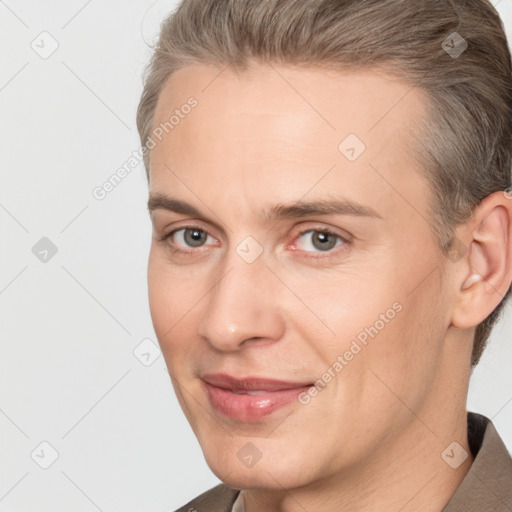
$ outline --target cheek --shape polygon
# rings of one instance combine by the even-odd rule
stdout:
[[[198,335],[197,329],[207,301],[207,295],[212,286],[211,281],[204,272],[194,269],[170,263],[166,257],[164,252],[159,249],[151,249],[148,265],[148,288],[150,312],[154,330],[156,335],[169,372],[181,379],[189,379],[195,376],[202,358],[206,356],[203,341]]]
[[[402,405],[406,403],[409,409],[416,411],[420,410],[424,401],[432,390],[437,368],[441,364],[444,335],[444,328],[439,319],[443,313],[441,301],[436,302],[435,298],[439,298],[438,287],[433,286],[423,289],[421,294],[404,296],[400,300],[402,310],[373,338],[369,338],[361,359],[362,369],[367,375],[368,401],[376,401],[385,404],[408,417],[407,408]],[[374,407],[380,407],[377,402]]]
[[[148,266],[148,291],[150,311],[155,331],[160,342],[162,342],[161,336],[165,331],[165,329],[170,329],[172,325],[172,304],[175,299],[174,295],[176,291],[171,278],[166,271],[165,266],[161,263],[160,258],[155,255],[155,250],[151,250]]]
[[[346,268],[346,269],[308,275],[304,275],[299,279],[295,278],[293,284],[295,293],[307,307],[309,311],[301,311],[302,304],[296,302],[294,320],[301,322],[301,331],[322,356],[325,363],[350,349],[355,339],[363,349],[372,339],[382,338],[401,313],[400,298],[401,294],[396,291],[396,280],[389,277],[390,272],[372,272],[368,269],[359,270]],[[353,352],[358,350],[355,346]]]
[[[148,286],[149,300],[151,309],[159,318],[163,316],[167,318],[168,323],[176,317],[182,316],[188,308],[192,307],[191,303],[195,297],[196,303],[201,296],[200,290],[201,282],[197,272],[189,268],[171,263],[166,256],[166,253],[164,249],[152,247],[149,257],[147,274],[148,278]]]
[[[172,341],[180,337],[176,335],[187,323],[202,294],[193,273],[183,275],[183,269],[172,267],[159,250],[151,249],[148,266],[148,290],[150,311],[154,329],[163,351],[167,347],[171,348]]]
[[[443,330],[439,320],[443,307],[439,297],[440,292],[438,280],[434,279],[413,293],[409,293],[410,288],[405,275],[401,281],[395,271],[354,276],[338,275],[337,279],[316,281],[319,286],[312,289],[305,281],[300,289],[301,297],[317,313],[329,330],[316,319],[317,334],[303,322],[302,326],[304,334],[325,366],[325,372],[341,357],[343,369],[337,365],[341,378],[334,379],[339,393],[371,402],[395,391],[403,397],[416,401],[428,385],[429,376],[435,374],[435,367],[441,355]]]

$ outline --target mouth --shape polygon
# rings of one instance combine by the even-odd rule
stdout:
[[[209,374],[202,377],[202,384],[212,406],[221,414],[232,419],[249,423],[257,422],[286,406],[291,406],[299,394],[309,389],[314,384],[310,382],[295,382],[255,377],[236,378],[225,374]]]

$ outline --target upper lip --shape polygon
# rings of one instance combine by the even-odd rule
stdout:
[[[254,391],[258,390],[267,391],[274,391],[286,389],[290,389],[304,387],[313,384],[309,382],[295,382],[273,379],[249,376],[248,377],[238,378],[225,374],[216,373],[218,374],[206,374],[202,376],[203,380],[208,383],[221,388],[237,391]]]

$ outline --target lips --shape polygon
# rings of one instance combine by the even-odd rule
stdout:
[[[245,422],[256,422],[271,414],[278,409],[290,404],[294,401],[301,392],[305,391],[313,384],[309,382],[295,382],[255,377],[238,378],[223,374],[208,374],[202,376],[203,386],[212,406],[220,413],[230,418]]]
[[[207,374],[202,377],[204,381],[215,386],[234,391],[266,391],[270,392],[288,389],[292,389],[311,385],[313,382],[295,382],[272,379],[254,377],[238,378],[230,376],[226,374]]]

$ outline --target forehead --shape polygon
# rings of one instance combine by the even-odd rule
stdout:
[[[426,182],[420,179],[418,166],[413,157],[415,123],[425,114],[425,94],[420,90],[381,70],[361,70],[341,71],[260,64],[238,74],[226,67],[192,65],[181,69],[171,75],[161,92],[155,112],[153,129],[167,125],[173,113],[177,114],[171,129],[161,132],[161,139],[151,151],[150,164],[150,187],[153,192],[163,192],[170,187],[179,188],[189,195],[177,176],[186,176],[190,185],[208,195],[208,189],[232,189],[243,195],[261,197],[278,190],[290,196],[279,199],[297,199],[304,194],[306,185],[322,178],[322,187],[316,187],[316,191],[341,187],[359,199],[371,194],[374,200],[381,199],[396,200],[398,195],[406,196],[420,208],[425,201]],[[197,103],[193,108],[183,108],[191,98]],[[333,165],[336,171],[322,177]]]
[[[296,66],[282,66],[266,64],[254,64],[246,70],[237,72],[231,68],[197,64],[186,66],[171,74],[161,91],[155,111],[154,125],[167,121],[174,110],[179,109],[193,95],[198,101],[200,109],[205,116],[226,113],[230,114],[230,125],[234,128],[243,121],[246,114],[274,117],[293,114],[311,123],[311,131],[342,131],[349,128],[360,133],[372,131],[378,127],[382,130],[397,122],[412,121],[424,112],[425,93],[419,88],[413,86],[382,68],[336,70],[324,68],[307,68]],[[219,115],[218,120],[222,121],[225,116]]]

